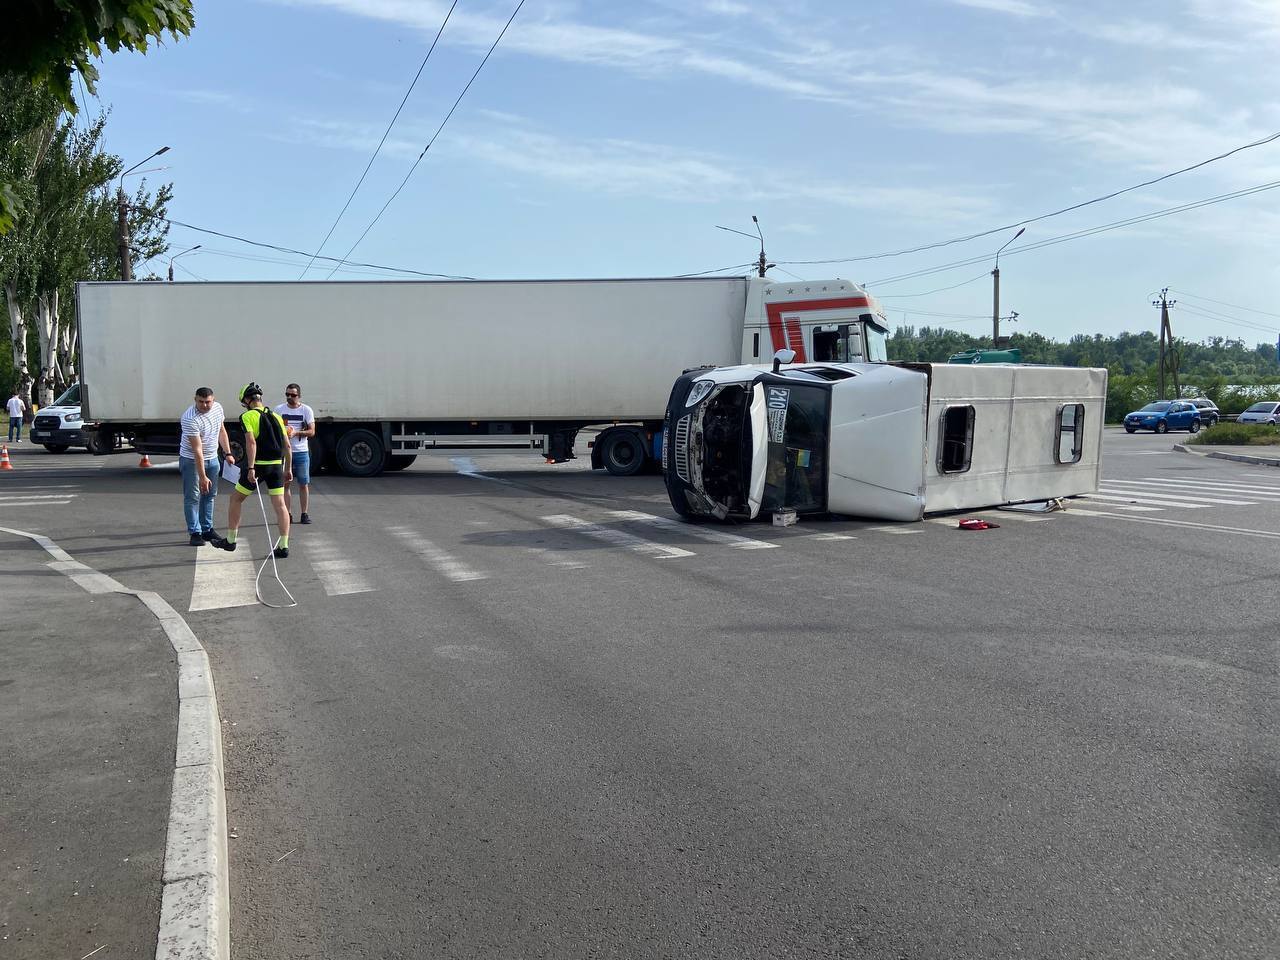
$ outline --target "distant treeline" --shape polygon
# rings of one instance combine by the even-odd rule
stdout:
[[[1054,365],[1104,367],[1110,371],[1106,419],[1115,422],[1129,411],[1158,398],[1158,336],[1151,331],[1110,336],[1079,334],[1062,343],[1034,333],[1010,335],[1008,345],[1021,350],[1023,362]],[[1250,347],[1241,339],[1214,337],[1202,342],[1176,340],[1173,353],[1184,395],[1204,395],[1215,401],[1226,414],[1234,414],[1258,399],[1279,399],[1280,370],[1275,343],[1263,343]],[[944,362],[955,353],[989,346],[990,340],[943,328],[901,326],[897,328],[888,342],[889,357],[894,360]],[[1171,380],[1165,391],[1172,394]]]

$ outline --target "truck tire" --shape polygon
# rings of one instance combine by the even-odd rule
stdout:
[[[69,445],[59,444],[44,444],[45,449],[52,454],[61,454],[67,452]]]
[[[85,448],[93,455],[106,455],[114,452],[117,436],[112,432],[93,431],[88,437]]]
[[[323,473],[328,465],[327,458],[329,454],[324,443],[316,436],[308,438],[308,448],[310,468],[312,473]]]
[[[367,429],[353,429],[345,432],[338,439],[335,451],[339,471],[348,476],[361,477],[375,476],[383,471],[386,457],[383,443],[379,434]]]
[[[643,435],[637,430],[627,430],[619,429],[606,432],[601,443],[601,460],[606,470],[613,476],[632,476],[642,471],[649,460]]]
[[[417,459],[417,455],[404,455],[397,454],[388,456],[385,470],[390,471],[400,471],[409,467]]]

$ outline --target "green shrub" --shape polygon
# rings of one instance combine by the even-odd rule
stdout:
[[[1280,445],[1280,429],[1273,425],[1265,424],[1241,424],[1226,422],[1221,422],[1211,428],[1203,430],[1198,434],[1187,439],[1186,443],[1212,445]]]

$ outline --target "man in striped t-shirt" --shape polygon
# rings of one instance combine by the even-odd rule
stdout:
[[[220,538],[214,527],[214,508],[220,470],[217,454],[219,449],[227,453],[226,461],[234,464],[224,423],[224,411],[209,387],[200,387],[196,391],[193,403],[182,416],[179,461],[184,493],[184,512],[191,545],[196,546]]]

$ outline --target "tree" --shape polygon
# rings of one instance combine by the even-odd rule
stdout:
[[[103,47],[113,53],[123,49],[145,53],[152,42],[161,42],[166,34],[176,39],[189,34],[194,25],[193,0],[8,0],[5,12],[6,39],[0,46],[0,73],[9,73],[55,99],[65,109],[73,114],[78,110],[72,91],[72,75],[78,73],[89,93],[96,92],[97,69],[91,60],[101,57]],[[0,236],[12,229],[25,204],[18,182],[0,172]]]
[[[120,158],[99,151],[105,116],[79,130],[57,102],[13,77],[0,77],[0,93],[6,104],[0,111],[0,137],[12,113],[12,126],[28,131],[14,141],[0,138],[0,167],[24,174],[19,184],[27,211],[14,230],[0,238],[0,279],[6,300],[13,351],[13,377],[27,390],[34,379],[39,384],[39,403],[51,403],[55,388],[74,379],[75,327],[63,321],[61,305],[70,302],[75,281],[113,278],[116,274],[116,206],[110,188],[124,166]],[[168,226],[164,219],[173,190],[166,184],[149,196],[144,181],[131,200],[129,214],[134,253],[145,261],[167,251]],[[41,361],[37,377],[32,377],[29,364],[33,343]]]

